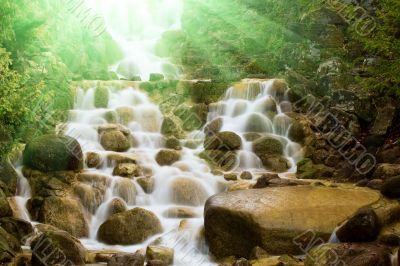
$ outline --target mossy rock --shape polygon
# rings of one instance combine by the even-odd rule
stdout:
[[[151,212],[141,208],[134,208],[134,209],[113,215],[100,226],[98,233],[98,240],[107,244],[114,245],[131,245],[141,243],[152,236],[162,232],[162,227],[160,222],[156,215]]]
[[[106,108],[108,107],[109,97],[109,92],[107,87],[103,86],[100,86],[96,88],[94,98],[94,104],[96,108]]]
[[[0,218],[3,217],[9,217],[13,215],[13,213],[9,203],[7,199],[7,197],[5,193],[4,193],[2,189],[0,189]]]
[[[23,165],[45,172],[71,170],[81,170],[83,167],[83,156],[81,146],[77,140],[68,136],[45,135],[35,139],[26,145],[23,155]]]
[[[215,134],[212,136],[206,138],[204,142],[204,148],[207,150],[212,150],[231,151],[235,151],[240,149],[242,145],[242,142],[240,136],[233,132],[227,131],[223,131],[225,132],[220,132]]]
[[[161,127],[161,133],[166,136],[174,136],[179,139],[180,138],[183,136],[183,129],[182,121],[177,117],[173,115],[165,116]]]
[[[12,258],[14,258],[17,254],[22,252],[22,250],[20,246],[20,242],[13,236],[5,231],[4,229],[0,227],[0,264],[7,263],[11,262]]]

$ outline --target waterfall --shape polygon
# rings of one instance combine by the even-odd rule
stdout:
[[[175,247],[175,265],[188,265],[188,255],[203,263],[197,265],[212,265],[204,243],[197,238],[203,224],[203,207],[207,198],[221,191],[221,184],[228,184],[223,176],[214,174],[205,160],[198,156],[204,150],[203,142],[206,135],[205,128],[188,133],[181,143],[194,139],[198,140],[195,144],[182,148],[180,160],[168,166],[160,166],[155,159],[157,153],[164,147],[165,143],[161,128],[164,118],[159,106],[151,101],[144,91],[131,87],[120,87],[124,83],[92,82],[89,88],[77,88],[75,104],[69,115],[69,121],[63,128],[65,134],[77,139],[81,146],[86,160],[92,154],[98,154],[102,163],[97,168],[85,165],[84,173],[90,175],[100,175],[108,180],[101,203],[95,202],[96,198],[87,194],[82,202],[87,209],[87,213],[90,217],[90,238],[81,240],[85,247],[91,250],[114,249],[129,252],[143,248],[158,238],[166,246]],[[250,171],[254,174],[267,172],[261,161],[252,149],[252,142],[245,137],[250,132],[271,136],[280,140],[284,147],[284,156],[294,165],[287,172],[295,172],[296,152],[300,149],[300,145],[291,141],[286,135],[292,121],[279,107],[281,103],[287,101],[285,92],[274,90],[274,80],[267,81],[244,81],[228,89],[224,97],[218,102],[209,106],[208,123],[217,118],[223,121],[221,131],[232,131],[241,137],[243,145],[237,155],[239,162],[233,171]],[[110,216],[114,201],[122,202],[127,209],[141,207],[151,211],[160,219],[164,233],[154,236],[139,245],[111,247],[97,241],[97,232],[101,224]],[[127,160],[134,160],[138,166],[145,170],[144,176],[151,176],[154,180],[154,190],[148,194],[135,178],[126,178],[114,174],[116,163],[109,160],[110,156],[122,156]],[[130,135],[136,144],[124,152],[112,152],[105,149],[101,143],[100,132],[115,128]],[[30,198],[29,183],[20,174],[17,202],[23,219],[30,220],[25,207],[26,201]],[[101,87],[108,93],[108,103],[96,109],[96,90]],[[184,225],[185,230],[181,231],[182,219],[174,218],[174,212],[177,208],[193,214]],[[181,202],[175,190],[182,186],[191,188],[189,202]],[[81,185],[80,189],[84,190],[88,185]]]
[[[179,30],[181,26],[180,20],[184,3],[180,0],[122,0],[115,1],[93,0],[85,0],[86,4],[95,10],[104,18],[107,30],[115,41],[120,47],[123,53],[124,58],[110,68],[122,78],[130,79],[136,76],[140,76],[144,80],[148,80],[151,73],[163,73],[169,78],[177,78],[179,73],[175,66],[170,63],[168,59],[164,59],[156,55],[155,51],[156,45],[164,32],[171,30]]]

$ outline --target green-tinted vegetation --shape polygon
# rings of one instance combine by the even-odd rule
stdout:
[[[3,0],[0,6],[0,87],[0,117],[3,139],[0,154],[3,155],[11,149],[13,143],[31,138],[34,134],[53,130],[56,122],[64,119],[71,106],[73,98],[69,82],[73,80],[88,79],[108,79],[113,78],[107,69],[110,65],[120,58],[120,53],[116,45],[107,33],[93,34],[92,29],[83,23],[81,13],[85,11],[84,5],[80,11],[69,6],[70,1],[57,1],[41,0],[37,1],[19,0]]]

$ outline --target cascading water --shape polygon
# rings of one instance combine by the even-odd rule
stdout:
[[[169,78],[177,78],[179,73],[176,67],[167,60],[156,55],[155,51],[155,47],[164,32],[171,30],[178,30],[182,27],[180,21],[183,5],[182,0],[121,0],[115,1],[93,0],[85,0],[87,5],[97,11],[105,20],[107,30],[111,35],[115,42],[118,43],[125,57],[111,68],[121,77],[128,79],[139,75],[143,80],[148,80],[151,73],[163,73]]]
[[[198,156],[204,150],[202,141],[195,147],[182,147],[181,158],[170,166],[160,166],[155,159],[156,155],[164,146],[164,137],[160,134],[163,116],[158,106],[150,101],[146,94],[138,89],[130,87],[121,88],[113,83],[107,83],[106,88],[109,98],[106,108],[95,108],[95,90],[101,86],[94,82],[89,89],[77,88],[75,107],[70,112],[69,122],[63,126],[66,134],[78,140],[86,157],[91,153],[99,154],[104,164],[96,169],[85,166],[85,173],[104,176],[107,187],[100,202],[95,198],[87,194],[82,205],[86,207],[90,223],[90,235],[88,239],[82,239],[82,243],[90,250],[116,250],[130,252],[144,248],[155,240],[161,241],[162,245],[175,248],[174,265],[215,265],[211,261],[200,232],[203,224],[203,206],[207,198],[224,190],[224,185],[230,184],[220,175],[214,175],[206,162]],[[273,86],[274,80],[268,81],[244,81],[240,85],[229,88],[223,100],[211,105],[208,116],[208,123],[217,118],[223,119],[221,131],[233,131],[241,137],[243,142],[242,149],[238,154],[239,162],[234,172],[248,170],[254,173],[266,172],[259,158],[253,153],[251,142],[246,140],[246,133],[251,132],[270,135],[281,140],[285,147],[285,155],[293,165],[287,172],[295,171],[295,163],[299,158],[300,145],[291,141],[287,136],[291,120],[282,110],[281,106],[287,104],[285,92],[278,95]],[[129,209],[140,207],[153,212],[162,221],[163,233],[150,238],[143,243],[132,246],[109,246],[97,241],[97,235],[100,225],[110,216],[111,204],[116,199],[124,201]],[[140,186],[137,179],[127,178],[112,174],[116,164],[108,160],[110,155],[118,155],[131,158],[154,179],[154,190],[149,194]],[[132,136],[136,145],[125,152],[112,152],[104,150],[98,133],[108,128],[119,128]],[[187,204],[177,201],[175,191],[177,184],[190,184],[194,188],[194,195],[190,195],[191,202]],[[17,202],[25,216],[21,218],[28,219],[24,205],[30,196],[28,182],[21,175],[20,182],[21,188]],[[174,208],[184,209],[193,215],[184,221],[173,216]],[[205,139],[203,131],[195,131],[187,135],[187,139]]]

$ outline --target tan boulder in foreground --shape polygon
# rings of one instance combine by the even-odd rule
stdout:
[[[315,239],[320,237],[326,242],[337,225],[349,217],[361,207],[372,204],[380,199],[380,194],[372,190],[360,189],[349,189],[322,187],[300,186],[302,187],[286,187],[242,190],[222,193],[215,195],[208,200],[205,207],[205,235],[211,252],[218,258],[234,255],[240,257],[248,257],[252,249],[256,246],[260,246],[270,254],[298,254],[305,253],[300,249],[299,236],[310,230],[315,234]]]

